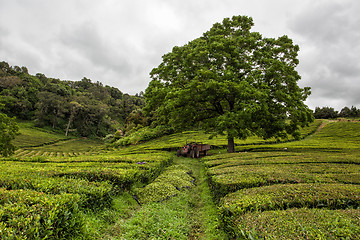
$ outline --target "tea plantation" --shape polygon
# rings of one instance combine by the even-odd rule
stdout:
[[[343,122],[317,121],[302,130],[302,140],[279,141],[275,139],[265,140],[253,137],[244,141],[236,140],[237,153],[229,154],[224,148],[227,140],[223,137],[208,139],[209,135],[194,131],[168,135],[136,145],[110,149],[100,142],[88,139],[67,138],[52,132],[35,128],[26,122],[21,124],[21,134],[14,142],[19,148],[12,157],[0,159],[0,239],[289,239],[359,239],[360,232],[360,122]],[[176,157],[174,149],[192,141],[207,143],[213,145],[210,154],[199,159]]]
[[[360,136],[360,122],[329,122],[317,133],[308,137],[301,141],[277,144],[257,146],[238,146],[240,153],[214,155],[201,159],[206,166],[211,188],[220,210],[221,221],[230,238],[249,239],[359,239],[360,233],[360,150],[359,146]]]

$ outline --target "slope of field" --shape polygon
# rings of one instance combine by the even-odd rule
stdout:
[[[18,124],[20,128],[20,134],[14,139],[13,144],[20,148],[34,147],[39,146],[47,145],[53,143],[70,139],[69,137],[64,136],[64,134],[59,134],[50,132],[40,128],[36,128],[32,122],[19,122]]]
[[[239,147],[243,152],[231,154],[222,154],[209,156],[202,159],[206,166],[212,191],[218,202],[223,225],[231,238],[248,239],[258,238],[275,239],[356,239],[360,233],[360,157],[360,122],[329,122],[319,132],[300,141],[277,144]]]
[[[19,122],[20,129],[20,133],[12,143],[18,148],[13,156],[15,158],[22,158],[20,159],[35,157],[65,157],[83,155],[87,155],[98,152],[103,147],[102,143],[96,140],[83,138],[67,137],[62,134],[39,128],[34,127],[34,124],[30,122]]]

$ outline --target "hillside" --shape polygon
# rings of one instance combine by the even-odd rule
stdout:
[[[100,81],[94,82],[84,77],[81,81],[71,81],[49,78],[42,74],[30,75],[26,67],[10,66],[5,62],[0,62],[0,100],[4,105],[2,112],[10,116],[14,116],[21,120],[33,121],[37,127],[49,127],[55,130],[60,130],[64,135],[70,133],[79,136],[98,136],[103,137],[110,133],[114,133],[118,129],[122,128],[123,130],[134,121],[127,118],[131,117],[139,121],[134,126],[142,121],[134,117],[143,106],[144,102],[143,97],[138,95],[134,96],[122,93],[119,89],[108,86],[104,86]]]
[[[258,238],[291,239],[337,239],[341,238],[356,239],[360,232],[359,208],[360,204],[359,134],[360,122],[317,122],[302,130],[303,140],[283,142],[269,141],[254,138],[236,142],[237,153],[224,153],[225,137],[220,137],[209,140],[207,135],[194,131],[166,136],[136,145],[109,151],[101,150],[100,145],[87,139],[68,137],[39,129],[28,123],[20,123],[22,135],[17,136],[16,143],[20,148],[14,157],[1,159],[0,193],[3,200],[0,205],[2,238],[18,237],[36,239],[47,236],[51,239],[153,239],[254,239]],[[209,155],[198,160],[176,156],[174,151],[168,151],[194,140],[213,145]],[[28,150],[28,154],[20,153]]]

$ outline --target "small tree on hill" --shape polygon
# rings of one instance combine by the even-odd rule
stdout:
[[[298,64],[297,53],[300,49],[286,35],[277,39],[269,38],[263,38],[260,33],[249,31],[253,25],[252,18],[244,16],[235,16],[231,19],[225,18],[222,23],[217,23],[201,37],[196,39],[181,47],[174,47],[172,51],[164,56],[161,64],[151,72],[152,80],[145,92],[146,106],[144,110],[155,119],[158,123],[169,124],[184,130],[197,123],[203,128],[216,134],[225,134],[228,139],[228,152],[234,152],[234,138],[244,139],[254,134],[264,138],[279,137],[286,137],[288,133],[298,137],[298,129],[313,120],[312,113],[304,103],[310,92],[309,88],[300,88],[297,84],[300,77],[295,68]]]

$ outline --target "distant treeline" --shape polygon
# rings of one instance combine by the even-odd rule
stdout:
[[[334,108],[330,107],[325,107],[319,108],[321,107],[316,107],[314,113],[314,117],[317,119],[331,119],[340,117],[347,118],[355,118],[360,117],[360,109],[355,108],[357,107],[352,106],[351,108],[347,107],[344,107],[340,112],[336,111],[335,110]]]
[[[141,110],[144,105],[144,99],[141,93],[134,96],[122,93],[120,90],[114,87],[106,86],[99,82],[93,83],[90,79],[84,78],[80,81],[65,81],[53,78],[49,78],[42,74],[30,75],[26,67],[11,66],[6,62],[0,62],[0,101],[5,105],[2,111],[8,115],[17,117],[18,119],[35,121],[36,125],[40,127],[48,126],[66,132],[72,131],[81,136],[103,136],[121,127],[140,124],[144,121],[142,117]]]

